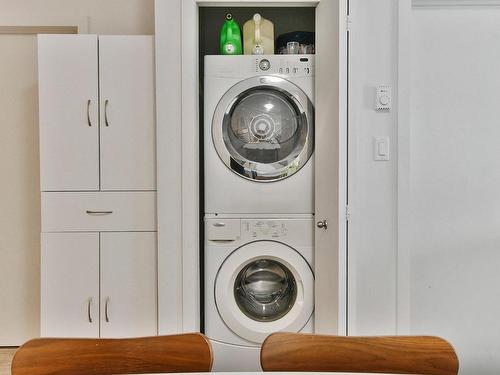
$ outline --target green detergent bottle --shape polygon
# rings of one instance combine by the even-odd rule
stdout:
[[[221,30],[220,39],[220,53],[223,55],[242,55],[242,42],[240,28],[239,26],[233,18],[231,14],[227,13],[226,18]]]

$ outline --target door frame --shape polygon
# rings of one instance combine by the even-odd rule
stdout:
[[[158,216],[158,288],[159,334],[200,331],[200,251],[199,236],[200,232],[199,173],[200,162],[199,145],[200,136],[199,131],[198,8],[204,6],[304,6],[317,7],[320,3],[334,0],[281,0],[277,1],[225,0],[155,0],[157,128],[158,192],[157,202]],[[339,290],[332,293],[329,287],[316,288],[316,301],[324,293],[322,312],[332,308],[338,321],[331,321],[332,313],[321,314],[316,311],[316,320],[322,331],[346,334],[347,258],[346,213],[345,206],[347,194],[347,10],[348,0],[339,0],[334,3],[339,13],[339,68],[338,72],[339,84],[339,144],[338,167],[339,183],[338,196],[332,198],[339,204],[338,217],[332,217],[330,225],[336,232],[338,253],[324,255],[321,259],[331,258],[332,264],[338,264],[338,271],[334,276],[339,282]],[[335,296],[337,300],[331,301],[330,296]],[[181,51],[180,55],[169,51]]]
[[[397,293],[397,302],[396,327],[398,335],[410,334],[410,242],[411,224],[410,219],[411,215],[410,200],[410,164],[411,158],[410,149],[411,135],[410,112],[410,93],[411,79],[410,75],[411,55],[411,22],[412,0],[399,0],[397,6],[397,31],[398,35],[397,44],[397,273],[396,277]]]
[[[88,34],[89,28],[89,17],[67,16],[24,16],[3,14],[0,17],[0,34]]]

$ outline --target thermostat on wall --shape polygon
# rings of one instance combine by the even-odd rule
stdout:
[[[376,109],[379,110],[391,110],[392,108],[392,87],[387,85],[379,85],[378,87],[377,85],[376,100]]]

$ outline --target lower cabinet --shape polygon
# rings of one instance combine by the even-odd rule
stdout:
[[[41,337],[127,337],[157,335],[157,269],[156,232],[87,232],[83,233],[61,232],[59,233],[42,233],[41,282]]]
[[[156,233],[146,232],[130,232],[114,233],[100,233],[100,260],[101,264],[100,277],[101,307],[101,337],[127,337],[148,336],[157,335],[157,320],[156,303],[157,299],[156,244]]]
[[[41,335],[55,337],[99,337],[99,233],[42,233],[41,280]]]

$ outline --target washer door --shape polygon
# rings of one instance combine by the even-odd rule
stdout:
[[[306,94],[294,84],[280,77],[262,76],[250,78],[240,82],[227,91],[217,105],[212,122],[212,135],[215,148],[219,156],[228,168],[242,177],[260,182],[271,182],[291,176],[303,167],[312,155],[314,146],[313,133],[313,106]]]
[[[314,302],[314,279],[313,272],[304,258],[296,251],[290,247],[281,243],[272,241],[256,241],[239,248],[228,256],[218,271],[215,284],[215,299],[218,311],[225,324],[238,336],[253,343],[260,344],[270,333],[278,331],[288,331],[299,332],[308,322],[313,312]]]

